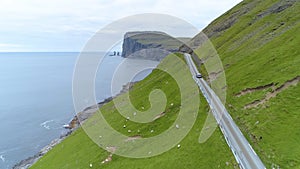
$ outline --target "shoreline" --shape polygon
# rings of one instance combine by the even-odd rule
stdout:
[[[127,84],[123,85],[121,90],[117,95],[110,97],[109,97],[100,102],[95,105],[94,105],[87,107],[82,111],[76,114],[69,123],[67,128],[66,126],[65,128],[70,130],[66,133],[61,135],[60,137],[53,140],[47,145],[40,150],[39,152],[32,156],[20,161],[20,162],[17,163],[11,168],[16,169],[27,169],[37,162],[37,161],[47,153],[54,147],[60,143],[66,138],[79,128],[81,125],[81,123],[83,123],[90,117],[100,108],[105,104],[109,102],[118,96],[130,90],[131,88],[136,82],[128,82]]]

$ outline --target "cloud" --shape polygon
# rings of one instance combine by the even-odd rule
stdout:
[[[22,45],[14,44],[8,44],[10,43],[4,44],[2,43],[1,45],[0,43],[0,47],[20,47]]]
[[[0,43],[0,52],[4,52],[13,51],[11,50],[16,51],[23,47],[22,45],[18,44],[3,43]]]
[[[161,13],[175,16],[183,19],[194,25],[199,29],[201,29],[214,19],[242,0],[184,0],[111,0],[53,0],[49,1],[31,0],[22,1],[16,0],[0,0],[0,31],[1,35],[5,34],[6,36],[1,37],[0,43],[22,41],[26,40],[31,46],[35,46],[36,40],[32,40],[32,38],[36,39],[40,37],[40,41],[46,37],[47,42],[43,48],[47,49],[47,45],[51,45],[51,49],[55,48],[54,46],[57,40],[61,41],[60,45],[64,45],[66,49],[73,50],[78,50],[78,44],[82,44],[101,28],[118,19],[135,14],[146,13]],[[76,47],[68,46],[68,41],[76,41],[80,40]],[[10,39],[10,34],[15,34],[19,33],[19,39]]]

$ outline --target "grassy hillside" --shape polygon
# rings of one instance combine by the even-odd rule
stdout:
[[[268,168],[300,168],[300,122],[300,94],[299,80],[300,72],[300,33],[300,1],[296,0],[245,0],[235,7],[211,23],[204,31],[211,40],[219,54],[225,70],[227,83],[227,101],[226,106],[236,122],[251,144]],[[198,144],[198,138],[208,112],[208,107],[203,98],[199,96],[202,102],[196,122],[190,133],[180,142],[181,148],[174,147],[169,151],[154,157],[142,159],[134,159],[113,155],[112,161],[106,164],[100,164],[110,153],[100,148],[80,129],[74,133],[42,158],[31,168],[89,168],[90,163],[95,168],[233,168],[237,165],[219,130],[216,130],[206,143]],[[129,122],[117,113],[111,113],[117,111],[111,102],[101,108],[106,119],[111,122],[113,128],[120,132],[131,136],[138,135],[146,138],[162,132],[170,126],[176,117],[180,106],[176,84],[169,76],[156,69],[149,77],[135,85],[130,93],[132,102],[139,108],[142,104],[145,108],[149,107],[148,92],[155,88],[163,89],[168,98],[168,103],[174,103],[174,107],[167,107],[167,112],[165,116],[151,123],[143,125]],[[209,54],[198,35],[192,39],[191,43],[200,59],[205,60],[209,59]],[[172,57],[167,57],[161,65],[172,61]],[[133,132],[128,133],[129,128],[123,129],[124,122]],[[210,76],[215,76],[218,80],[218,72],[213,72]],[[149,132],[155,126],[155,133]]]
[[[95,168],[107,168],[111,169],[130,168],[162,168],[166,169],[183,168],[232,168],[237,165],[219,129],[204,143],[200,144],[198,141],[199,136],[208,112],[208,106],[202,96],[201,99],[201,104],[195,124],[189,133],[180,143],[180,149],[176,146],[170,150],[160,155],[148,158],[137,159],[133,158],[127,158],[116,155],[112,155],[112,161],[102,164],[101,162],[109,156],[109,152],[98,147],[86,134],[82,129],[79,129],[39,160],[31,169],[42,168],[58,168],[62,169],[79,168],[89,168],[90,164]],[[128,121],[117,111],[113,102],[108,103],[101,108],[101,112],[113,128],[124,135],[133,136],[139,135],[141,137],[145,138],[160,134],[170,127],[177,117],[181,106],[181,102],[178,85],[171,76],[159,70],[154,70],[147,78],[142,81],[137,83],[130,91],[131,102],[141,110],[143,106],[145,110],[149,108],[150,104],[148,100],[149,93],[155,89],[159,89],[163,90],[167,98],[167,107],[162,117],[149,123],[143,124]],[[175,56],[169,55],[158,67],[164,67],[169,64],[168,68],[173,69],[181,74],[187,74],[187,76],[181,76],[184,82],[192,80],[187,67],[180,67],[173,62]],[[94,127],[101,124],[95,124],[96,117],[92,117],[84,124]],[[191,95],[189,103],[192,106],[199,96],[198,92],[194,92],[195,96]],[[122,95],[116,99],[118,103],[122,104]]]
[[[220,17],[210,24],[204,31],[216,48],[224,66],[227,80],[227,106],[234,119],[256,151],[268,168],[274,167],[287,168],[300,168],[300,148],[299,144],[300,140],[300,110],[300,90],[299,81],[300,71],[299,67],[300,63],[300,1],[294,0],[245,0],[237,6]],[[205,59],[208,55],[204,45],[196,50],[200,58]],[[202,46],[200,35],[193,38],[192,43],[194,48]]]

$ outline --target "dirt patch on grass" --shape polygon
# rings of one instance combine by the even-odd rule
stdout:
[[[270,84],[265,85],[252,88],[247,88],[243,90],[236,94],[234,95],[238,97],[251,93],[261,90],[267,89],[268,88],[272,88],[274,92],[275,89],[276,91],[275,86],[275,84],[274,83],[270,83]]]
[[[164,116],[165,114],[165,112],[161,112],[161,113],[154,117],[153,121],[154,121]]]
[[[211,82],[217,79],[220,74],[225,72],[223,71],[225,70],[220,70],[216,72],[211,72],[209,75],[209,80],[207,81]]]
[[[106,149],[109,153],[110,151],[110,153],[106,159],[101,162],[103,164],[107,163],[113,160],[112,159],[113,154],[117,149],[117,147],[113,146],[109,146],[111,147],[106,147]]]
[[[135,135],[137,136],[133,136],[126,139],[125,142],[131,141],[135,141],[134,140],[142,138],[140,135]]]
[[[112,161],[112,155],[114,154],[109,154],[107,158],[100,163],[104,164],[107,163],[111,161]]]
[[[298,76],[294,78],[285,82],[285,83],[271,92],[267,93],[264,99],[260,100],[256,100],[244,106],[244,109],[247,109],[259,106],[259,105],[263,105],[264,104],[271,99],[271,98],[276,97],[277,94],[290,87],[291,86],[295,86],[299,83],[300,79],[300,76]]]

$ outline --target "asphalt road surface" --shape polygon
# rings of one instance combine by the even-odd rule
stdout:
[[[227,110],[218,97],[214,92],[208,85],[204,79],[198,77],[202,77],[195,65],[190,55],[185,53],[184,56],[187,63],[189,67],[194,80],[198,85],[202,93],[206,99],[219,126],[224,136],[226,141],[233,153],[241,169],[264,169],[266,168],[262,162],[242,133],[231,117]]]

